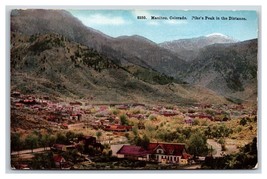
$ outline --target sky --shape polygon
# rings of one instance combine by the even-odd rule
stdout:
[[[186,11],[182,10],[68,10],[85,25],[98,30],[112,37],[137,35],[143,36],[157,43],[168,41],[204,36],[215,33],[218,33],[226,35],[236,40],[242,41],[257,38],[258,36],[258,19],[256,11],[230,11],[222,10],[224,11],[206,10],[190,10]],[[151,16],[156,16],[167,17],[168,20],[157,19],[152,21]],[[170,16],[180,17],[184,17],[187,19],[171,20],[169,18]],[[230,20],[229,16],[234,17],[243,18],[243,20]],[[147,19],[137,19],[137,16],[145,16]],[[222,17],[227,17],[223,21]],[[215,20],[211,20],[213,16]],[[205,16],[209,17],[207,20]],[[200,18],[193,18],[198,17]]]

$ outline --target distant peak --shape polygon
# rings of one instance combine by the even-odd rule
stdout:
[[[228,36],[220,33],[211,33],[213,34],[209,34],[204,37],[207,37],[220,36],[220,37],[229,38]]]

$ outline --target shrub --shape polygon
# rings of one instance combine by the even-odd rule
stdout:
[[[244,118],[242,118],[239,123],[240,125],[245,126],[247,124],[247,120]]]
[[[193,125],[199,125],[200,124],[199,120],[195,119],[193,122]]]
[[[129,123],[126,115],[124,114],[120,116],[120,119],[121,125],[128,125]]]
[[[155,115],[151,114],[149,117],[149,120],[153,120],[152,121],[157,119]]]
[[[115,115],[117,115],[119,112],[119,110],[117,109],[115,109],[111,112]]]

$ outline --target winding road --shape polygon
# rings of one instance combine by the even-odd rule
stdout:
[[[221,145],[222,144],[220,144],[213,139],[208,139],[207,141],[208,145],[212,146],[212,147],[216,153],[212,153],[213,155],[213,157],[222,157],[221,153],[222,155]]]
[[[19,153],[19,155],[23,154],[36,153],[45,151],[49,151],[50,149],[50,147],[47,147],[44,151],[44,148],[37,148],[33,149],[33,153],[31,149],[18,151],[11,152],[11,155],[18,155]]]

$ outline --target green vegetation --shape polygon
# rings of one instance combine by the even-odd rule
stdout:
[[[29,147],[30,147],[30,148],[32,151],[33,153],[33,149],[37,147],[38,145],[38,137],[36,135],[30,134],[30,136],[29,134],[25,140],[25,145]]]
[[[30,42],[34,42],[34,44],[28,49],[30,50],[37,54],[46,50],[48,50],[54,47],[64,47],[64,41],[62,39],[63,36],[56,36],[51,34],[50,37],[46,38],[42,40],[36,41],[37,37],[38,36],[31,36],[29,40]]]
[[[205,136],[201,133],[199,132],[195,132],[197,133],[192,134],[189,139],[188,144],[189,147],[188,148],[189,153],[195,155],[193,156],[197,156],[201,155],[199,156],[206,155],[208,153],[208,149],[206,140],[207,140]]]
[[[122,125],[128,125],[129,123],[129,122],[126,115],[124,114],[123,113],[120,117],[121,126]]]
[[[145,134],[142,138],[138,136],[135,137],[134,141],[135,145],[140,146],[141,146],[146,149],[148,146],[150,142],[150,140]]]
[[[97,131],[96,134],[97,139],[99,140],[102,135],[102,132],[101,131]]]
[[[21,137],[19,133],[11,133],[11,151],[17,151],[21,150],[22,145],[23,141],[21,141]]]
[[[216,138],[227,137],[234,132],[233,131],[233,130],[227,127],[226,125],[222,124],[221,125],[217,125],[209,126],[205,129],[204,133],[207,138]]]
[[[159,84],[163,85],[168,84],[174,82],[178,82],[176,83],[180,82],[176,80],[172,77],[167,76],[156,71],[142,67],[131,66],[127,66],[129,67],[126,67],[126,70],[132,74],[137,78],[143,81],[153,84]]]
[[[149,120],[153,120],[151,121],[157,120],[157,117],[155,115],[151,114],[150,116],[149,114]]]
[[[185,142],[186,138],[185,140],[186,136],[185,135],[176,131],[171,132],[169,131],[170,132],[166,131],[162,131],[161,129],[161,131],[157,133],[157,137],[162,141],[171,142],[176,142],[181,143]]]
[[[240,152],[236,154],[226,155],[220,158],[214,158],[210,157],[206,158],[205,162],[202,167],[202,168],[207,169],[253,169],[256,165],[258,161],[257,154],[257,138],[254,138],[252,142],[248,144],[241,148]]]
[[[32,169],[36,170],[45,169],[50,169],[55,168],[55,164],[53,160],[53,153],[51,152],[48,152],[44,153],[35,153],[34,156],[33,161],[32,159],[31,165],[30,165]]]
[[[21,136],[20,133],[11,133],[11,150],[14,151],[29,149],[34,150],[32,149],[42,147],[45,149],[48,147],[52,147],[53,144],[57,143],[61,144],[65,144],[67,145],[71,143],[69,142],[82,135],[79,133],[75,133],[71,131],[65,132],[67,133],[61,132],[59,132],[54,135],[51,135],[46,133],[42,134],[39,132],[35,130],[24,137]]]

